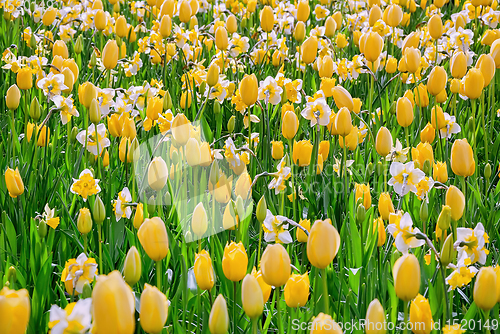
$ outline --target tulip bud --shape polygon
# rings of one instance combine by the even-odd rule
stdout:
[[[219,81],[219,67],[215,62],[211,64],[207,72],[207,77],[206,81],[210,88],[216,86]]]
[[[97,90],[95,86],[90,82],[86,82],[82,84],[81,84],[79,88],[78,89],[79,100],[82,105],[86,108],[89,109],[92,102],[92,100],[96,99],[97,101]]]
[[[166,257],[168,253],[168,247],[169,247],[167,231],[164,222],[158,217],[154,217],[150,219],[146,219],[140,227],[137,234],[140,242],[143,248],[149,257],[154,261],[159,261]]]
[[[494,77],[496,68],[494,59],[488,54],[482,54],[479,58],[476,65],[476,68],[479,68],[483,76],[484,80],[484,84],[483,88],[487,87],[490,83],[491,81]]]
[[[302,61],[306,64],[310,64],[314,62],[316,58],[318,50],[318,40],[316,36],[312,36],[310,37],[304,41],[301,47],[301,57]]]
[[[467,139],[456,139],[452,146],[451,153],[451,167],[454,173],[459,176],[470,176],[474,174],[475,170],[475,164],[474,155],[472,149],[470,145],[467,141]]]
[[[397,297],[406,302],[410,301],[417,296],[420,288],[420,266],[417,258],[412,254],[405,254],[398,259],[395,263],[393,269],[394,286]]]
[[[372,6],[369,12],[369,23],[370,27],[373,27],[376,23],[378,20],[382,19],[383,15],[383,13],[379,6],[377,5],[373,5],[375,6]]]
[[[234,132],[235,124],[235,116],[233,116],[235,115],[231,116],[227,124],[227,128],[229,133],[233,133]]]
[[[374,299],[369,305],[366,314],[365,324],[365,328],[366,334],[386,334],[386,321],[384,308],[381,304],[378,299]]]
[[[275,21],[273,9],[269,6],[266,5],[261,11],[260,14],[260,21],[261,27],[264,32],[268,33],[273,29],[274,25],[274,21]]]
[[[74,50],[76,54],[80,54],[83,50],[83,36],[81,33],[76,40],[75,47],[74,45]]]
[[[389,193],[385,192],[380,195],[378,206],[378,209],[379,213],[383,220],[389,220],[389,218],[390,214],[395,212],[395,210]]]
[[[92,227],[92,220],[90,212],[88,208],[84,208],[80,209],[79,214],[77,220],[77,225],[78,231],[82,234],[87,234],[91,231]]]
[[[438,39],[442,36],[443,32],[443,26],[441,18],[439,14],[435,14],[429,19],[428,24],[428,29],[429,33],[434,40]]]
[[[168,173],[167,165],[166,164],[162,157],[155,157],[151,162],[148,168],[148,182],[150,186],[153,190],[160,191],[165,185],[167,181]]]
[[[40,119],[41,115],[41,110],[39,102],[36,96],[35,96],[32,101],[30,105],[30,109],[29,112],[30,116],[34,121],[38,121]]]
[[[6,93],[6,105],[8,109],[13,110],[17,109],[19,105],[20,99],[20,91],[17,85],[15,84],[11,86],[10,86]]]
[[[441,262],[444,268],[446,268],[449,264],[453,262],[456,256],[456,250],[454,249],[453,234],[450,234],[446,239],[442,247],[440,255]]]
[[[375,168],[372,162],[371,162],[367,165],[365,173],[365,179],[369,178],[373,173]]]
[[[101,118],[101,113],[100,108],[96,99],[94,98],[91,103],[90,105],[89,112],[89,117],[91,122],[97,125],[100,122]]]
[[[354,109],[354,103],[353,99],[351,95],[346,89],[339,85],[338,85],[333,88],[333,96],[336,106],[340,109],[344,107],[346,107],[349,111],[353,111]]]
[[[116,19],[115,24],[115,32],[118,37],[123,38],[127,36],[128,29],[128,25],[126,19],[123,15],[121,15]]]
[[[168,314],[169,303],[165,295],[157,288],[146,283],[140,299],[140,323],[143,330],[147,333],[161,333],[166,322]]]
[[[447,205],[443,205],[440,213],[438,217],[438,225],[441,230],[445,231],[450,227],[451,221],[451,207]]]
[[[263,296],[262,291],[258,282],[256,278],[250,274],[247,274],[243,280],[242,285],[242,306],[245,313],[249,318],[253,319],[258,317],[262,314],[264,306]]]
[[[41,239],[45,238],[46,235],[48,230],[46,222],[43,220],[38,224],[37,229],[37,231],[40,238]]]
[[[192,215],[191,224],[192,230],[194,234],[200,238],[203,236],[207,229],[208,225],[208,221],[207,214],[204,207],[202,202],[200,202],[195,208]]]
[[[412,47],[407,47],[404,52],[404,63],[407,71],[411,73],[416,73],[420,67],[421,59],[421,54],[419,49]]]
[[[329,37],[327,38],[331,38],[334,36],[337,29],[337,24],[335,20],[332,16],[328,16],[325,22],[325,36]]]
[[[223,294],[219,294],[214,303],[211,310],[209,320],[209,329],[211,334],[226,334],[229,328],[229,318],[226,301],[222,295]]]
[[[297,116],[293,111],[287,110],[283,116],[282,121],[282,133],[285,138],[290,140],[294,138],[298,130],[299,122]]]
[[[379,59],[381,53],[384,46],[384,42],[381,36],[377,33],[373,32],[369,32],[366,38],[365,37],[364,50],[365,58],[370,62],[374,62]]]
[[[106,44],[103,50],[102,55],[102,61],[105,68],[109,70],[114,69],[116,66],[118,61],[119,55],[118,56],[119,51],[118,46],[115,40],[109,40]]]
[[[260,264],[264,281],[269,285],[274,286],[277,288],[282,286],[287,282],[289,278],[291,273],[290,258],[286,250],[282,245],[277,243],[278,244],[268,245],[266,249],[262,255],[261,263]]]
[[[339,111],[336,118],[335,126],[337,130],[338,134],[344,137],[348,135],[351,132],[352,128],[352,121],[351,116],[349,111],[346,107],[342,107]]]
[[[428,218],[428,204],[425,202],[427,201],[422,201],[422,203],[420,207],[419,213],[420,219],[421,221],[426,222]]]
[[[190,133],[189,126],[190,122],[187,118],[183,113],[178,113],[174,118],[172,122],[171,130],[172,132],[172,136],[176,144],[180,146],[184,146],[187,142],[190,137]]]
[[[226,28],[221,26],[222,27],[217,28],[217,30],[215,36],[215,42],[216,46],[219,50],[224,51],[228,48],[228,36]]]
[[[453,78],[456,78],[461,79],[466,74],[467,70],[467,58],[464,53],[460,50],[455,52],[450,60],[450,68]]]
[[[132,287],[140,280],[142,268],[141,259],[139,254],[135,246],[132,246],[127,253],[124,263],[123,276],[128,285]]]
[[[473,293],[474,301],[479,308],[486,312],[492,309],[495,305],[497,301],[497,277],[495,272],[492,267],[482,267],[476,277],[476,281],[474,285],[474,289]]]
[[[366,215],[366,211],[365,207],[361,204],[360,203],[357,207],[356,215],[356,219],[359,225],[360,224],[365,221]]]
[[[166,38],[170,36],[171,34],[171,30],[172,24],[171,17],[168,15],[163,15],[161,19],[159,31],[162,37],[162,38]]]
[[[447,166],[447,164],[443,162],[435,162],[433,168],[433,176],[434,180],[435,180],[442,183],[446,183],[448,179]]]
[[[29,67],[23,67],[17,71],[16,82],[19,89],[26,90],[31,89],[33,85],[32,72],[31,68]]]
[[[93,206],[93,213],[92,211],[93,218],[97,225],[98,224],[102,224],[106,217],[106,212],[104,204],[101,199],[99,195],[97,195]]]
[[[487,163],[485,166],[484,171],[484,175],[487,180],[491,177],[492,173],[492,169],[490,163]]]

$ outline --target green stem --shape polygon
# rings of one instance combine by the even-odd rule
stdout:
[[[488,163],[489,161],[488,156],[489,152],[488,147],[488,133],[486,129],[485,120],[485,111],[486,113],[484,106],[484,93],[485,95],[484,91],[481,95],[481,111],[483,134],[484,134],[483,139],[484,139],[485,151],[486,160],[485,163]]]
[[[325,314],[329,314],[329,297],[327,281],[327,275],[326,268],[322,269],[321,270],[322,279],[323,287],[323,292],[324,308],[324,312]]]
[[[161,266],[162,268],[161,260],[156,262],[156,273],[157,283],[157,287],[161,292],[162,290],[161,273]]]
[[[258,319],[260,318],[256,317],[253,319],[252,320],[252,334],[257,334],[258,332]]]
[[[278,326],[278,332],[281,333],[279,334],[284,333],[282,319],[281,315],[280,296],[280,288],[278,287],[276,287],[276,302],[277,308]]]
[[[408,302],[404,301],[404,326],[403,334],[405,334],[407,333],[408,313]]]
[[[99,258],[99,267],[100,273],[104,273],[104,269],[102,263],[102,224],[98,224],[97,226],[98,234],[98,240]]]

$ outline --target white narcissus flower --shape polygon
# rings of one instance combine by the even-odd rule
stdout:
[[[103,124],[98,124],[96,132],[96,126],[92,123],[87,130],[83,130],[77,134],[77,139],[84,147],[86,146],[87,150],[91,153],[96,156],[100,156],[105,148],[110,146],[110,141],[107,137],[106,126]]]
[[[129,187],[125,187],[118,195],[118,197],[115,201],[114,206],[116,221],[119,221],[121,217],[126,218],[130,218],[132,213],[132,210],[130,205],[129,205],[132,201],[132,197],[128,188]]]
[[[444,112],[445,122],[446,126],[440,129],[440,138],[447,138],[447,139],[451,138],[451,135],[454,134],[459,133],[461,130],[460,124],[456,123],[456,117],[454,116],[450,116],[448,113]]]
[[[468,260],[472,264],[477,262],[483,265],[486,263],[486,259],[489,252],[484,245],[490,241],[488,235],[485,231],[482,223],[478,223],[474,229],[468,228],[457,228],[457,240],[454,245],[458,252],[457,256],[459,264],[461,262],[467,263]]]
[[[78,117],[79,113],[73,103],[72,95],[67,96],[69,97],[64,97],[60,95],[59,95],[52,97],[52,100],[60,112],[61,121],[63,125],[67,124],[71,119],[72,116]]]
[[[279,194],[278,193],[286,188],[285,182],[291,175],[291,168],[287,166],[286,167],[285,156],[280,162],[277,167],[278,171],[272,174],[274,177],[271,181],[268,186],[269,189],[273,189],[275,190],[275,194]]]
[[[55,74],[51,72],[48,76],[43,78],[38,81],[37,87],[43,90],[44,94],[51,98],[56,95],[60,95],[62,90],[69,88],[64,84],[64,74]]]
[[[92,298],[87,298],[85,299],[81,299],[75,303],[68,304],[65,309],[63,309],[56,305],[52,305],[50,312],[49,325],[51,334],[60,334],[71,333],[76,334],[83,333],[87,333],[91,325],[91,310]]]
[[[264,100],[268,103],[275,105],[279,104],[281,101],[281,95],[284,89],[280,88],[274,78],[269,75],[265,80],[260,82],[260,85],[258,95],[258,100]]]
[[[419,169],[414,168],[414,162],[412,161],[404,164],[399,162],[393,162],[390,167],[390,173],[392,177],[388,182],[389,185],[393,186],[395,191],[398,195],[403,196],[411,191],[415,193],[418,191],[416,185],[425,177],[425,173]]]
[[[305,109],[300,114],[305,118],[311,121],[310,125],[313,126],[317,124],[324,126],[328,125],[330,121],[331,110],[324,98],[320,98],[315,100],[312,102],[308,102]]]
[[[265,233],[264,238],[266,242],[274,242],[287,244],[293,241],[290,234],[288,230],[289,223],[287,222],[288,218],[279,215],[275,216],[272,214],[270,210],[267,210],[267,214],[265,219],[263,223],[263,228]]]
[[[404,254],[407,253],[410,248],[414,248],[419,247],[425,244],[425,240],[416,239],[415,234],[421,231],[417,228],[413,228],[413,223],[411,217],[409,213],[405,213],[404,215],[391,213],[389,221],[390,223],[387,228],[390,233],[391,233],[395,240],[395,244],[397,249]]]

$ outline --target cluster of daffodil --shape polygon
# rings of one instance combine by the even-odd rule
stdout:
[[[144,0],[57,0],[51,1],[1,0],[0,46],[2,53],[0,170],[5,174],[0,183],[0,333],[212,333],[432,333],[496,332],[500,323],[499,186],[499,111],[495,88],[500,86],[500,29],[496,29],[500,19],[497,0],[292,0]],[[364,321],[364,328],[347,327],[353,320]]]

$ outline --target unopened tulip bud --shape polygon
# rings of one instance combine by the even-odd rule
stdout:
[[[365,179],[366,179],[374,172],[374,168],[375,168],[373,163],[371,161],[367,166],[365,172]]]
[[[32,101],[30,105],[30,109],[29,112],[30,116],[34,121],[38,121],[40,119],[41,115],[41,110],[39,102],[36,96],[35,96]]]
[[[20,96],[20,91],[17,85],[15,84],[11,86],[10,86],[6,93],[6,105],[8,109],[13,110],[17,109],[19,105],[21,94]]]
[[[492,267],[482,267],[476,277],[476,281],[474,285],[474,289],[473,293],[474,301],[478,307],[484,311],[488,311],[492,309],[495,305],[497,301],[497,279],[495,271]]]
[[[485,166],[484,171],[484,175],[486,179],[489,179],[491,177],[492,173],[492,169],[490,163],[487,163]]]
[[[366,314],[365,324],[365,328],[366,334],[386,334],[386,321],[384,308],[381,304],[378,299],[374,299],[369,305]]]
[[[229,318],[226,301],[222,295],[223,294],[219,294],[214,303],[211,310],[209,320],[209,329],[211,334],[226,334],[229,328]]]
[[[365,220],[366,216],[366,211],[365,207],[361,204],[357,206],[356,216],[357,222],[360,224]]]
[[[245,313],[251,320],[258,317],[262,314],[264,306],[264,302],[263,297],[262,290],[256,278],[250,274],[247,274],[243,280],[242,285],[242,306]]]
[[[7,281],[13,284],[16,282],[17,278],[17,271],[15,267],[14,266],[10,266],[7,273]]]
[[[382,175],[383,171],[383,164],[379,161],[378,160],[376,167],[375,166],[375,171],[377,175]]]
[[[141,276],[142,266],[141,259],[138,251],[135,246],[132,246],[127,253],[124,263],[123,275],[125,280],[129,286],[133,286],[139,281]]]
[[[443,205],[443,206],[438,218],[438,225],[440,229],[444,231],[446,230],[450,227],[451,221],[451,207],[447,205]]]
[[[77,225],[78,231],[82,234],[87,234],[91,231],[92,227],[92,220],[90,212],[88,208],[84,208],[80,209],[79,214],[77,220]]]
[[[76,54],[80,54],[83,50],[83,36],[84,35],[80,34],[77,39],[74,48],[74,50]]]
[[[106,217],[106,212],[104,204],[99,195],[97,195],[95,201],[94,200],[93,213],[92,211],[93,218],[97,225],[98,224],[102,224]]]
[[[92,293],[92,289],[89,283],[87,282],[84,283],[82,290],[81,299],[91,298]]]
[[[90,65],[91,67],[95,67],[97,64],[97,55],[95,51],[93,52],[92,52],[90,60]]]
[[[37,228],[37,230],[38,234],[41,239],[45,238],[46,235],[48,230],[46,222],[43,219],[39,224]]]
[[[170,94],[168,90],[167,89],[163,98],[163,110],[171,110],[173,107],[172,99]]]
[[[227,124],[227,128],[229,133],[233,133],[234,132],[235,124],[235,120],[236,120],[234,115],[232,116],[231,116]]]
[[[454,247],[453,234],[450,234],[446,239],[442,247],[440,255],[441,262],[444,268],[446,268],[449,264],[453,262],[456,256],[456,251]]]
[[[96,99],[94,98],[91,103],[90,105],[89,112],[89,117],[91,122],[95,124],[97,124],[100,122],[101,118],[101,113],[99,105]]]
[[[427,201],[422,201],[422,203],[420,207],[419,213],[420,219],[421,221],[426,222],[428,218],[428,204],[425,202]]]
[[[420,288],[420,265],[417,258],[412,254],[405,254],[396,261],[393,268],[394,287],[397,297],[406,302],[410,301],[417,296]]]

